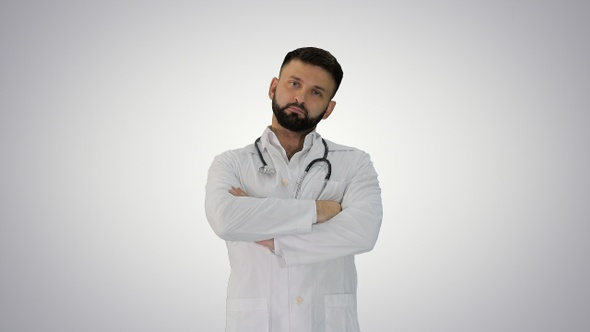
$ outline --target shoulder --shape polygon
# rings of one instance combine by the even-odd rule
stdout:
[[[227,150],[215,156],[215,161],[237,161],[242,159],[251,157],[253,155],[257,154],[256,149],[253,142],[243,147]]]
[[[360,155],[365,155],[368,154],[364,151],[358,148],[350,146],[339,144],[334,142],[327,139],[324,139],[326,142],[328,146],[328,150],[331,152],[337,152],[349,154]]]
[[[372,165],[372,159],[369,153],[365,151],[355,147],[339,144],[326,139],[325,138],[330,154],[329,159],[333,159],[337,162],[342,162],[346,163],[350,165],[356,165],[361,168],[367,166]]]
[[[245,146],[238,148],[231,149],[223,152],[219,155],[228,155],[239,156],[239,155],[256,153],[256,149],[254,143],[254,142]]]

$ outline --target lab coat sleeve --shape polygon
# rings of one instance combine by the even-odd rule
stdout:
[[[238,171],[240,166],[238,157],[235,152],[230,151],[215,157],[209,171],[206,185],[205,210],[208,221],[215,233],[221,238],[228,241],[243,241],[250,242],[271,239],[281,235],[309,233],[311,229],[311,225],[316,222],[317,215],[315,201],[309,200],[286,199],[271,197],[232,196],[228,191],[231,186],[247,189],[240,181]]]
[[[358,254],[372,250],[376,242],[381,224],[383,212],[380,189],[376,172],[368,154],[364,153],[359,161],[357,169],[344,194],[342,202],[342,211],[330,220],[324,223],[313,225],[310,233],[304,234],[281,236],[275,238],[276,254],[283,257],[286,266],[292,266],[316,263],[345,256]]]

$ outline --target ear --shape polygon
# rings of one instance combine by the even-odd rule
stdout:
[[[336,105],[336,101],[332,101],[334,100],[330,101],[325,113],[322,119],[327,119],[330,115],[334,109]]]
[[[268,95],[271,100],[273,99],[276,91],[276,89],[278,85],[278,78],[274,77],[271,81],[269,89]]]

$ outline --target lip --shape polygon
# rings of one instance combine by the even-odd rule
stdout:
[[[298,107],[294,106],[290,106],[288,109],[293,112],[296,113],[303,115],[306,115],[304,110]]]

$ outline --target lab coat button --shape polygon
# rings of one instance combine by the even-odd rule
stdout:
[[[285,178],[284,177],[281,181],[281,182],[283,186],[287,186],[289,183],[289,181]]]
[[[297,305],[301,305],[303,302],[303,298],[301,296],[297,296],[295,299],[295,301]]]

